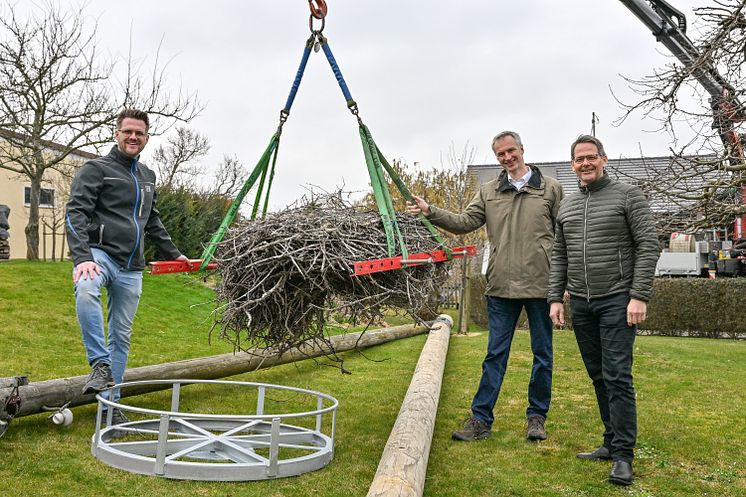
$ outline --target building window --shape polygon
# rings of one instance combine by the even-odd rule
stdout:
[[[50,208],[54,207],[55,193],[54,189],[45,188],[41,188],[40,194],[40,198],[39,207]],[[28,187],[24,187],[24,203],[26,207],[30,206],[31,187],[26,186]]]

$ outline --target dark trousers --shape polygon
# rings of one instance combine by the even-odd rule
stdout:
[[[527,416],[536,415],[546,416],[549,409],[551,397],[553,356],[552,341],[553,328],[546,299],[509,299],[487,296],[488,323],[489,333],[487,354],[483,362],[480,383],[472,403],[472,414],[490,427],[494,420],[493,409],[499,394],[508,362],[510,349],[515,330],[521,311],[525,307],[529,322],[533,364],[528,390],[528,401]]]
[[[627,324],[627,306],[630,299],[627,293],[619,293],[607,297],[588,300],[572,297],[571,303],[572,322],[580,352],[588,374],[593,383],[601,417],[605,428],[603,445],[609,449],[614,460],[632,462],[637,432],[636,403],[632,374],[633,352],[636,328]]]

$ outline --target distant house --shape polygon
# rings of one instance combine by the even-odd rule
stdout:
[[[39,210],[40,221],[39,238],[39,257],[43,259],[56,259],[65,258],[67,253],[65,247],[63,219],[64,215],[64,207],[67,201],[69,178],[49,168],[45,173],[45,180],[42,186]],[[30,181],[26,176],[4,169],[0,169],[0,203],[10,207],[9,225],[10,259],[25,259],[27,253],[25,229],[28,222],[30,199]],[[84,162],[98,156],[88,152],[79,151],[71,153],[64,164],[72,169],[79,167]],[[10,140],[17,141],[24,136],[8,130],[0,129],[0,147],[9,146]],[[51,150],[60,150],[64,146],[51,142],[44,142],[44,146]]]

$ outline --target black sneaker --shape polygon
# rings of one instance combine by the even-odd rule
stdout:
[[[491,428],[481,421],[474,417],[471,417],[465,421],[463,428],[452,433],[452,439],[459,441],[473,441],[482,440],[491,437]]]
[[[97,393],[115,385],[110,366],[108,363],[98,362],[93,368],[84,387],[82,392],[84,395],[93,393]]]
[[[543,416],[537,415],[533,415],[528,417],[527,424],[527,439],[533,441],[546,440],[547,436],[544,425],[545,419]]]
[[[129,420],[127,417],[120,409],[114,408],[112,414],[112,420],[111,425],[117,425],[129,422]],[[103,427],[106,423],[108,415],[108,411],[102,411],[101,418],[101,424]]]

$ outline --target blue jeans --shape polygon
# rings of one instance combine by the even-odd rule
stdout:
[[[528,389],[528,401],[527,416],[538,415],[546,417],[550,405],[551,395],[553,359],[552,337],[553,329],[549,313],[549,305],[545,299],[509,299],[487,296],[488,323],[489,333],[487,354],[482,365],[482,374],[479,386],[472,403],[472,415],[490,427],[494,420],[493,409],[498,398],[508,362],[510,349],[515,330],[521,311],[525,307],[529,323],[533,363],[532,371]]]
[[[627,308],[630,298],[627,293],[619,293],[606,297],[588,300],[574,297],[570,300],[573,326],[580,352],[588,374],[592,381],[597,399],[600,415],[604,426],[603,445],[610,450],[612,459],[632,462],[637,430],[636,403],[632,374],[633,352],[636,330],[634,326],[627,326]]]
[[[117,384],[122,382],[128,358],[133,320],[137,310],[142,289],[142,271],[126,271],[116,263],[103,251],[92,247],[91,252],[102,273],[92,278],[80,279],[75,285],[76,311],[81,330],[88,361],[92,367],[101,362],[111,365],[113,378]],[[108,346],[104,331],[104,321],[101,300],[101,287],[107,288],[107,308]],[[118,401],[118,396],[111,400]]]

